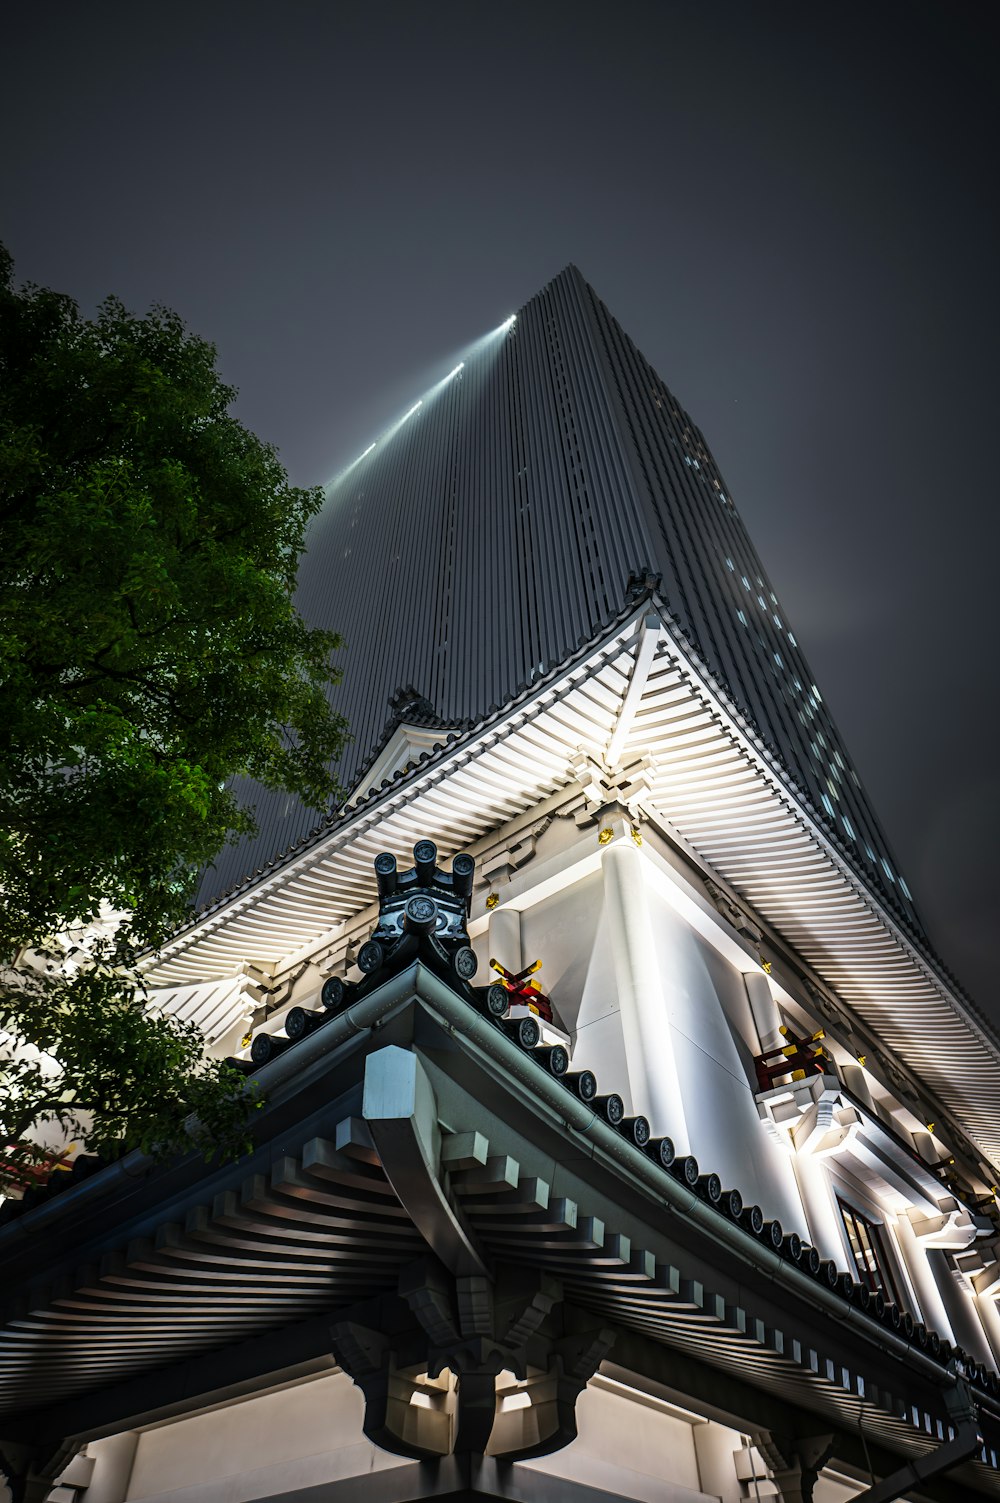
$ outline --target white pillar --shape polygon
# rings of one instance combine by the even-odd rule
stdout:
[[[1000,1368],[1000,1312],[997,1308],[996,1297],[992,1295],[983,1295],[975,1297],[975,1307],[993,1354],[993,1365]]]
[[[983,1325],[978,1317],[977,1300],[962,1287],[953,1275],[949,1266],[947,1252],[943,1249],[930,1249],[927,1258],[928,1265],[934,1274],[945,1307],[948,1311],[955,1341],[967,1350],[975,1360],[992,1363],[992,1355]]]
[[[735,1457],[741,1446],[740,1438],[737,1433],[717,1423],[711,1421],[694,1424],[693,1439],[701,1490],[724,1503],[739,1503],[745,1496],[736,1472]]]
[[[877,1115],[871,1095],[865,1070],[860,1064],[846,1064],[840,1067],[840,1071],[844,1084],[848,1091],[868,1109],[873,1115]]]
[[[602,869],[607,927],[610,934],[633,1110],[648,1117],[654,1134],[670,1136],[680,1151],[688,1151],[688,1137],[671,1030],[654,941],[643,872],[643,859],[626,818],[604,819],[602,832],[612,832],[612,839],[602,846]]]
[[[810,1240],[824,1258],[832,1258],[840,1269],[851,1267],[842,1218],[837,1207],[825,1162],[810,1155],[795,1153],[792,1159],[797,1184]]]
[[[510,971],[517,972],[522,968],[521,927],[521,916],[519,911],[501,904],[490,912],[488,928],[489,950],[490,959],[495,958]]]
[[[902,1215],[897,1218],[895,1228],[897,1239],[905,1260],[906,1270],[921,1308],[922,1319],[929,1329],[934,1329],[944,1338],[956,1340],[952,1323],[942,1298],[934,1271],[928,1259],[928,1252],[914,1232],[906,1216]]]
[[[777,1004],[773,997],[767,977],[762,971],[742,973],[749,1000],[751,1011],[759,1040],[760,1052],[771,1053],[783,1047],[787,1041],[779,1032],[780,1016]]]

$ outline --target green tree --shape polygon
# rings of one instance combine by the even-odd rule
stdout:
[[[32,1091],[42,1115],[74,1105],[95,1114],[89,1140],[104,1141],[112,1129],[128,1141],[177,1145],[189,1101],[230,1137],[241,1110],[234,1106],[225,1132],[219,1115],[235,1095],[235,1075],[196,1062],[190,1036],[145,1012],[129,970],[142,946],[154,945],[185,915],[196,871],[228,840],[253,829],[252,813],[235,802],[228,780],[239,774],[298,795],[311,807],[325,808],[337,791],[329,770],[346,740],[346,726],[328,702],[336,635],[306,627],[291,598],[308,523],[323,494],[291,486],[273,448],[246,430],[229,411],[235,395],[215,369],[215,350],[163,307],[137,318],[111,297],[89,321],[69,297],[32,286],[15,288],[9,255],[0,246],[0,965],[0,1024],[15,1039],[59,1054],[59,1098],[13,1065],[0,1107],[0,1136],[21,1138]],[[51,962],[54,937],[84,930],[111,910],[119,916],[113,938],[90,946],[95,963],[69,976]],[[114,1015],[143,1061],[145,1087],[121,1096],[118,1084],[129,1078],[103,1020]]]

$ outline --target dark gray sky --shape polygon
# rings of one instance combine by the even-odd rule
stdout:
[[[573,259],[704,430],[838,722],[944,958],[995,1016],[1000,775],[996,761],[997,527],[997,12],[989,5],[917,0],[798,4],[696,0],[371,3],[93,0],[5,7],[0,22],[0,231],[22,276],[72,293],[88,311],[110,290],[138,310],[163,301],[216,345],[245,422],[275,443],[296,482],[325,481],[452,364],[452,353],[498,322]]]

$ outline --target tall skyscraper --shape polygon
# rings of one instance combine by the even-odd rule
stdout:
[[[915,931],[922,932],[913,901],[803,653],[702,433],[575,267],[569,266],[348,467],[332,486],[301,571],[300,603],[309,620],[340,631],[348,644],[337,702],[351,724],[355,740],[340,768],[345,790],[367,764],[391,713],[393,691],[412,684],[444,720],[475,719],[533,680],[622,608],[632,572],[649,569],[661,577],[661,597],[730,702],[772,748],[860,877]],[[257,839],[224,853],[201,886],[202,905],[292,846],[317,823],[317,816],[289,799],[250,788],[261,826]]]

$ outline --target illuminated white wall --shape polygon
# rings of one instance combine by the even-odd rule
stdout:
[[[352,1481],[413,1463],[374,1448],[362,1435],[362,1396],[345,1374],[335,1372],[138,1432],[91,1443],[88,1452],[94,1463],[90,1492],[104,1503],[228,1503],[272,1496],[291,1496],[305,1488],[338,1486],[349,1500]],[[745,1496],[737,1474],[737,1457],[744,1445],[739,1433],[599,1375],[581,1395],[577,1405],[578,1439],[556,1454],[512,1466],[512,1477],[529,1472],[564,1478],[636,1503],[736,1503]]]
[[[522,953],[524,964],[541,957],[544,963],[538,980],[551,996],[561,1024],[573,1037],[573,1069],[590,1069],[597,1075],[601,1091],[616,1091],[624,1097],[628,1111],[632,1107],[610,938],[604,913],[604,892],[600,872],[590,874],[521,915]]]
[[[231,1498],[249,1499],[281,1494],[403,1465],[405,1461],[373,1446],[362,1434],[363,1398],[348,1376],[337,1372],[275,1392],[141,1432],[124,1498],[144,1502],[169,1497],[172,1503],[210,1503]]]
[[[719,1173],[725,1186],[739,1188],[747,1202],[757,1202],[768,1216],[778,1217],[786,1226],[805,1231],[802,1209],[790,1159],[763,1131],[754,1100],[753,1051],[749,1043],[752,1026],[744,979],[661,898],[652,893],[650,900],[656,945],[666,992],[672,1042],[680,1076],[691,1149],[705,1170]]]
[[[742,971],[727,960],[675,910],[648,841],[639,848],[626,834],[599,848],[596,826],[581,840],[567,842],[564,828],[540,840],[538,856],[519,873],[509,892],[519,907],[520,963],[543,959],[540,978],[573,1042],[573,1067],[593,1069],[602,1091],[618,1091],[630,1111],[645,1111],[655,1133],[673,1136],[679,1149],[694,1153],[703,1169],[719,1173],[725,1183],[790,1227],[808,1231],[790,1158],[765,1134],[754,1103],[753,1057],[757,1039]],[[616,963],[616,924],[621,924],[606,870],[613,860],[626,870],[625,881],[639,881],[640,933],[630,912],[627,945],[648,950],[649,965],[638,981],[656,991],[652,1005],[630,1023],[626,1013],[635,1000],[621,996],[621,965]],[[564,859],[571,878],[562,889],[533,903],[534,877],[540,892],[551,888],[553,865]],[[481,932],[475,940],[484,979],[491,941]],[[581,857],[588,849],[596,853],[598,869]],[[494,926],[504,910],[502,902],[490,921]],[[744,967],[756,964],[747,954]]]

